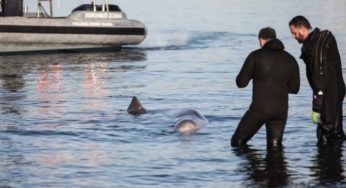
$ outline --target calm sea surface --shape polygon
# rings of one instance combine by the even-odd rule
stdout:
[[[299,60],[302,82],[299,94],[290,96],[289,116],[283,142],[284,149],[267,150],[264,127],[250,142],[248,148],[234,149],[230,147],[229,140],[251,101],[251,85],[244,89],[238,89],[235,84],[235,78],[246,56],[258,47],[257,34],[262,27],[271,26],[277,30],[278,37],[283,41],[288,51],[298,58],[300,54],[300,46],[291,38],[287,24],[292,17],[301,14],[307,16],[314,26],[330,29],[336,36],[343,62],[346,63],[346,1],[308,0],[304,1],[208,0],[116,0],[130,18],[141,20],[147,26],[149,33],[145,41],[139,46],[128,47],[120,52],[63,54],[0,57],[0,187],[281,187],[346,186],[346,156],[345,145],[322,147],[316,146],[315,127],[310,121],[311,93],[304,73],[305,69],[303,62]],[[193,135],[183,136],[173,131],[173,120],[164,112],[192,107],[206,116],[210,123]],[[127,114],[126,110],[133,96],[137,96],[146,108],[155,112],[136,117]],[[55,2],[57,15],[65,15],[79,3],[91,3],[87,1],[61,1]]]

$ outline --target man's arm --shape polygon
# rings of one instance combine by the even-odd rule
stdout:
[[[314,49],[314,56],[311,69],[311,75],[313,86],[313,111],[318,112],[322,112],[324,105],[324,99],[328,84],[328,79],[331,75],[330,69],[331,63],[332,65],[333,58],[330,53],[332,46],[336,45],[335,40],[331,33],[328,31],[323,31]]]
[[[297,62],[293,56],[292,58],[292,62],[293,60],[292,67],[292,71],[290,72],[291,77],[288,83],[288,92],[293,94],[297,94],[300,88],[300,80],[299,67]]]
[[[247,86],[249,82],[253,77],[254,64],[255,60],[253,53],[251,53],[246,59],[236,79],[237,86],[240,88],[243,88]]]
[[[327,62],[331,64],[332,65],[334,65],[340,63],[341,65],[341,59],[338,48],[337,43],[335,37],[331,34],[328,45],[327,54],[327,58],[328,56]]]

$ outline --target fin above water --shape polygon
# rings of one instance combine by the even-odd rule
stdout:
[[[127,110],[128,113],[134,115],[140,115],[146,113],[146,109],[145,109],[135,95],[132,99],[132,100]]]

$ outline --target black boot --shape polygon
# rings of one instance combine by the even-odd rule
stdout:
[[[322,144],[325,144],[330,143],[333,139],[334,135],[334,131],[330,128],[327,126],[321,125],[323,124],[318,124],[317,129],[317,134],[318,142]]]
[[[345,141],[346,140],[346,136],[344,132],[343,131],[339,132],[341,131],[336,131],[334,137],[335,135],[335,139],[339,141]]]
[[[322,144],[332,143],[339,142],[343,142],[346,138],[345,133],[342,131],[338,131],[334,129],[327,126],[323,126],[322,124],[319,124],[317,128],[317,134],[318,142]]]

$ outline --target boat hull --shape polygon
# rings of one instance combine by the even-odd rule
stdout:
[[[6,45],[0,43],[0,55],[23,55],[27,54],[48,53],[69,52],[98,52],[103,51],[101,52],[112,51],[117,51],[121,50],[122,46],[110,45],[98,45],[66,44],[33,44],[35,43],[29,44],[22,44],[10,43],[6,43]]]

